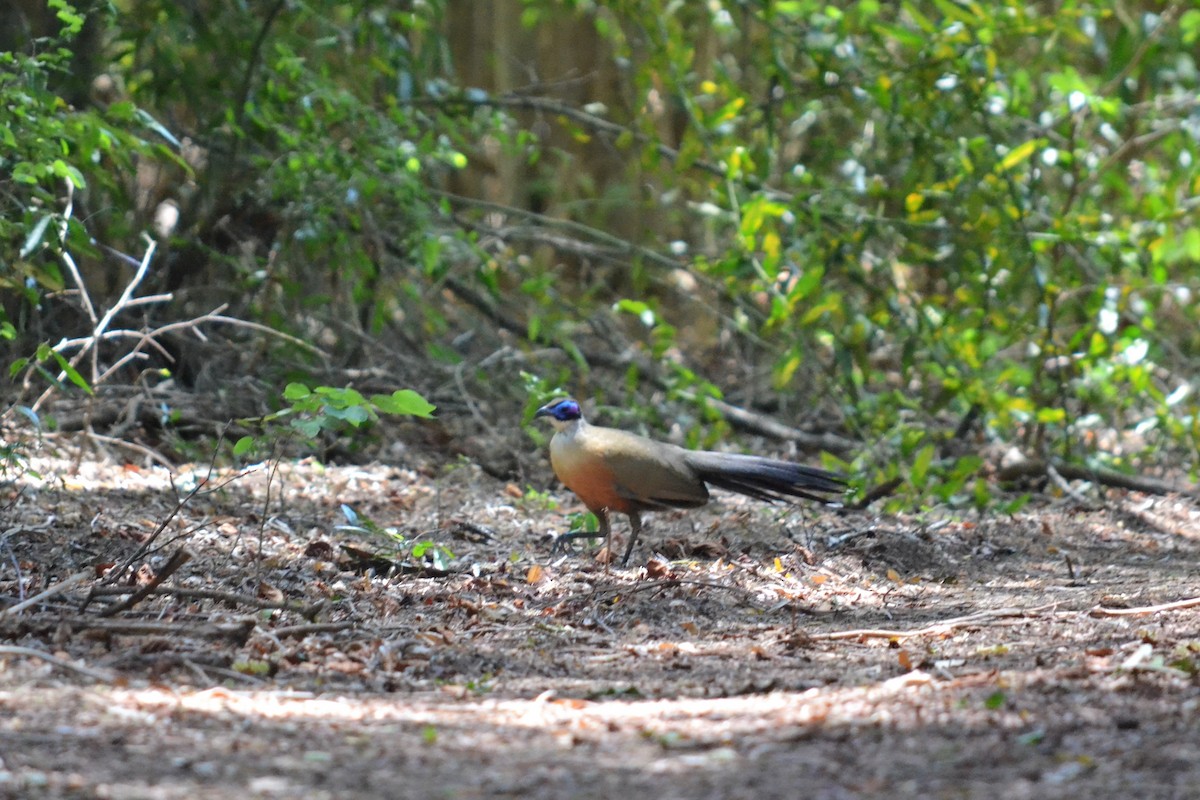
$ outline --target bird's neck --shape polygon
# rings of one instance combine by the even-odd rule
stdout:
[[[556,438],[572,439],[587,427],[587,423],[583,418],[566,421],[555,421],[554,426],[556,430]]]

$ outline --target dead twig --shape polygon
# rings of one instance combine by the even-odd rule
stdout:
[[[859,444],[849,439],[830,433],[813,433],[787,425],[767,415],[748,409],[742,408],[714,398],[705,398],[705,404],[719,413],[735,427],[783,441],[790,441],[807,450],[822,450],[837,454],[845,454],[857,448]]]
[[[326,605],[325,600],[319,600],[309,604],[305,604],[293,601],[270,601],[248,594],[216,589],[194,589],[178,587],[157,586],[152,593],[158,595],[165,595],[189,599],[205,599],[249,606],[258,609],[267,609],[291,611],[299,614],[306,619],[313,620]],[[114,586],[95,587],[91,593],[91,597],[97,597],[126,594],[130,589]]]
[[[170,558],[156,574],[150,582],[135,592],[122,602],[105,609],[99,613],[99,617],[109,617],[133,607],[139,602],[149,596],[160,585],[184,564],[193,557],[186,547],[181,547]]]
[[[147,236],[147,249],[134,276],[126,286],[117,301],[102,317],[97,318],[85,284],[69,253],[64,248],[63,259],[76,285],[93,327],[91,334],[82,340],[83,345],[67,363],[73,368],[88,354],[92,354],[91,386],[96,386],[99,375],[98,352],[97,345],[106,338],[108,327],[119,313],[129,306],[135,291],[147,274],[157,243]],[[36,412],[55,390],[68,376],[68,370],[62,369],[57,378],[57,383],[47,388],[30,407]],[[67,199],[69,204],[64,212],[64,224],[71,213],[71,200]],[[68,340],[64,340],[52,348],[57,352],[61,350]],[[69,193],[73,192],[73,183],[68,180]]]
[[[297,637],[297,638],[317,633],[327,633],[336,632],[353,628],[355,623],[348,621],[343,622],[302,624],[281,627],[269,631],[277,638]]]
[[[1097,605],[1089,611],[1089,616],[1098,617],[1143,616],[1163,612],[1182,610],[1196,607],[1200,607],[1200,597],[1193,598],[1156,605],[1127,608],[1114,608]]]
[[[164,636],[172,639],[183,638],[224,639],[238,645],[244,644],[256,626],[256,620],[249,618],[223,623],[208,623],[195,625],[184,623],[169,623],[123,620],[106,620],[90,617],[70,617],[62,619],[54,619],[53,626],[65,625],[75,630],[85,630],[98,631],[114,635],[141,636]]]
[[[168,470],[173,469],[175,465],[168,459],[160,453],[150,448],[137,443],[96,433],[92,431],[87,431],[82,434],[102,444],[128,449],[140,454]],[[42,433],[46,439],[65,439],[71,434],[62,432],[57,431]]]
[[[118,567],[110,571],[104,583],[111,584],[117,582],[136,561],[146,555],[154,543],[172,521],[195,496],[208,486],[212,479],[216,468],[216,455],[223,445],[227,428],[223,428],[214,447],[214,455],[210,461],[207,474],[182,498],[178,500],[176,505],[159,524],[147,539]],[[220,488],[249,474],[249,469],[238,473],[221,482],[215,488]],[[86,608],[91,596],[82,604]]]
[[[1041,612],[1057,607],[1058,603],[1052,603],[1027,609],[1013,608],[1003,608],[945,620],[925,627],[913,630],[859,629],[827,633],[809,634],[806,639],[816,641],[830,641],[879,638],[892,639],[903,639],[929,635],[938,635],[968,626],[984,624],[1006,618],[1021,617],[1030,617]]]
[[[1057,461],[1030,460],[1003,467],[997,473],[997,477],[1002,483],[1022,478],[1036,478],[1049,477],[1049,471],[1051,467],[1063,478],[1070,480],[1083,480],[1109,487],[1159,495],[1177,494],[1194,498],[1200,496],[1200,490],[1194,487],[1179,485],[1145,476],[1130,475],[1103,468],[1089,468]]]
[[[47,599],[61,593],[91,576],[91,571],[84,571],[73,575],[60,581],[38,594],[0,612],[0,619],[10,616],[14,616],[22,611]]]
[[[1049,478],[1063,493],[1066,497],[1071,499],[1080,507],[1086,510],[1095,510],[1096,504],[1086,498],[1075,489],[1059,471],[1054,464],[1046,464],[1046,474]]]
[[[72,671],[99,681],[110,683],[115,679],[113,675],[105,671],[98,670],[63,659],[41,650],[34,648],[20,646],[0,645],[0,655],[26,656],[40,659],[55,666]]]

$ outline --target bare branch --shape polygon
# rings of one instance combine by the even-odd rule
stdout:
[[[808,635],[806,639],[816,641],[829,641],[880,638],[891,639],[903,639],[928,635],[940,635],[961,628],[986,624],[1004,618],[1027,618],[1056,607],[1059,603],[1052,603],[1027,609],[1015,608],[1003,608],[945,620],[922,628],[911,630],[867,629],[859,629]]]
[[[60,658],[44,651],[35,648],[6,645],[0,645],[0,655],[8,655],[34,657],[61,668],[76,672],[92,679],[108,683],[112,682],[115,678],[110,672],[98,670]]]
[[[1096,605],[1089,613],[1092,617],[1107,617],[1144,616],[1162,612],[1167,612],[1187,609],[1200,606],[1200,596],[1189,599],[1156,605],[1127,608],[1113,608]]]
[[[60,594],[89,577],[92,573],[88,571],[82,571],[62,580],[38,594],[12,606],[0,612],[0,620],[10,616],[14,616],[22,611],[56,595]]]
[[[154,592],[157,587],[161,584],[184,564],[192,558],[192,554],[185,548],[180,548],[156,574],[150,582],[132,594],[127,599],[100,612],[99,617],[112,616],[122,611],[129,609]]]

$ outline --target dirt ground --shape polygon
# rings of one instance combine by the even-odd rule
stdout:
[[[0,492],[0,797],[195,798],[429,798],[520,797],[791,798],[1191,798],[1200,797],[1200,623],[1197,509],[1191,501],[1114,492],[1091,509],[1070,498],[1036,501],[1016,517],[895,516],[767,506],[729,495],[695,512],[653,515],[630,569],[605,569],[591,548],[552,556],[551,541],[579,508],[568,492],[533,493],[489,478],[468,463],[436,471],[291,463],[209,475],[206,466],[169,473],[66,448]],[[415,561],[392,536],[440,545]]]

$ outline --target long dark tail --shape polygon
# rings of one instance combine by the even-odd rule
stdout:
[[[844,491],[846,484],[844,477],[825,470],[784,461],[756,456],[705,451],[688,451],[687,463],[706,484],[769,502],[788,502],[797,497],[818,502],[830,502],[821,494],[832,494]]]

